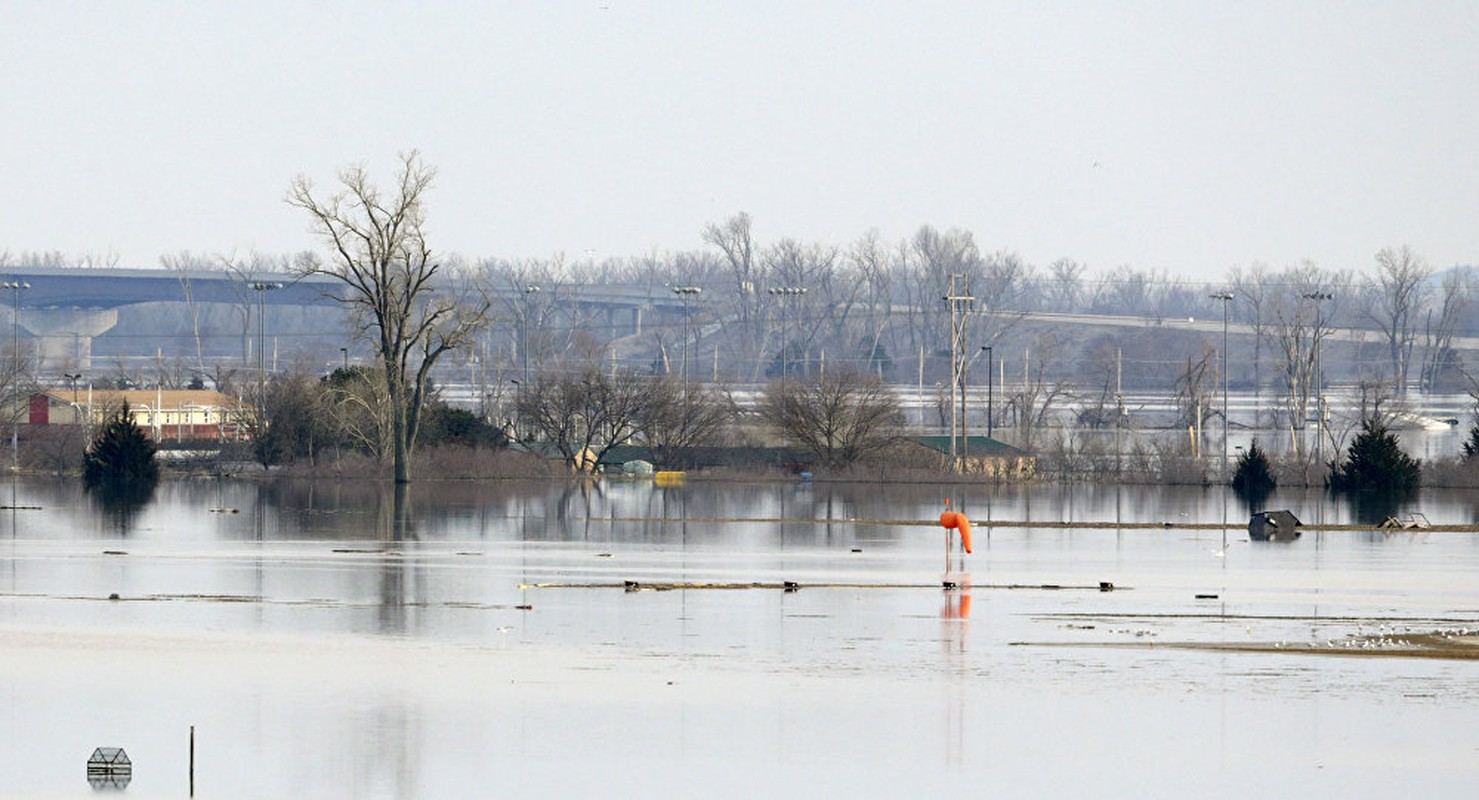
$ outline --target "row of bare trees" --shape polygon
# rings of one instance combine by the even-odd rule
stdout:
[[[691,406],[714,390],[684,388],[678,418],[652,410],[653,403],[624,405],[641,372],[672,376],[674,349],[712,357],[713,373],[746,383],[801,374],[824,386],[828,376],[866,373],[904,383],[907,361],[917,357],[921,385],[926,357],[961,359],[960,348],[993,347],[1034,311],[1085,312],[1161,318],[1227,315],[1254,330],[1253,380],[1260,381],[1269,360],[1289,421],[1302,425],[1320,399],[1321,357],[1337,339],[1355,358],[1357,379],[1389,382],[1399,398],[1415,382],[1432,389],[1463,366],[1454,341],[1464,330],[1474,289],[1470,275],[1454,270],[1435,288],[1432,268],[1408,248],[1382,250],[1368,272],[1329,270],[1311,264],[1231,270],[1217,286],[1231,287],[1235,299],[1224,305],[1210,297],[1211,284],[1173,279],[1167,272],[1120,266],[1093,279],[1085,265],[1062,258],[1041,271],[1010,250],[982,251],[970,231],[923,226],[908,239],[886,243],[875,230],[844,246],[757,237],[753,220],[744,212],[702,228],[704,250],[587,262],[552,259],[470,261],[436,255],[425,236],[426,198],[436,172],[414,152],[403,154],[388,191],[373,183],[363,165],[344,168],[330,194],[320,194],[304,176],[292,182],[285,201],[305,214],[326,251],[287,258],[201,259],[182,252],[162,262],[178,275],[188,310],[197,375],[206,371],[203,324],[190,276],[213,266],[238,276],[242,362],[249,361],[252,302],[260,306],[263,274],[322,275],[339,281],[359,341],[373,353],[372,368],[385,416],[377,436],[398,482],[405,482],[434,368],[455,352],[487,378],[520,376],[518,419],[542,427],[547,441],[569,441],[566,458],[582,458],[599,441],[624,441],[642,435],[681,443],[699,423]],[[1002,403],[1026,442],[1072,394],[1078,360],[1064,357],[1064,341],[1051,335],[1035,337],[1022,360],[1022,379]],[[618,284],[656,291],[691,285],[704,293],[679,319],[628,329],[603,318],[605,311],[567,296],[580,284]],[[1205,351],[1188,362],[1172,388],[1194,428],[1202,424],[1216,392],[1208,387],[1213,363]],[[965,337],[946,327],[943,298],[949,293],[970,295]],[[613,367],[581,363],[582,356],[599,350],[610,355]],[[648,364],[633,370],[632,355]],[[1098,391],[1102,411],[1108,391]]]

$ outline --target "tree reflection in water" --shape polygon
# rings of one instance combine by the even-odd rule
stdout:
[[[407,593],[407,556],[403,554],[405,546],[416,539],[412,521],[411,486],[403,483],[382,484],[378,500],[378,516],[380,539],[383,549],[381,556],[381,582],[378,627],[382,634],[405,634],[407,627],[406,613]]]
[[[99,512],[99,517],[104,523],[105,532],[114,533],[121,537],[127,537],[133,530],[135,521],[142,510],[148,506],[154,496],[155,482],[104,481],[87,487],[86,494]]]

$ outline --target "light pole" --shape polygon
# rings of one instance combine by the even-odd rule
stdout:
[[[279,282],[263,281],[253,281],[248,286],[256,293],[257,307],[257,364],[259,391],[257,399],[257,417],[259,424],[264,417],[266,401],[265,388],[266,369],[265,352],[266,339],[265,332],[265,292],[282,288],[283,284]]]
[[[7,281],[0,284],[0,288],[14,290],[12,340],[13,372],[11,378],[11,394],[14,418],[12,420],[12,443],[13,471],[18,472],[18,428],[20,417],[20,398],[19,393],[21,369],[21,362],[18,344],[18,321],[20,312],[21,292],[30,288],[29,282]]]
[[[962,393],[961,412],[962,440],[962,458],[967,457],[968,453],[965,444],[969,436],[966,413],[966,406],[965,395],[969,385],[969,371],[975,360],[983,354],[988,354],[988,439],[990,435],[990,396],[991,377],[989,373],[991,368],[989,360],[991,353],[991,346],[981,346],[977,352],[971,355],[962,369],[961,389]]]
[[[1320,350],[1323,323],[1321,302],[1333,300],[1333,294],[1326,292],[1317,291],[1302,294],[1302,297],[1314,302],[1316,313],[1316,321],[1313,335],[1314,365],[1314,383],[1317,419],[1316,446],[1316,458],[1323,461],[1323,430],[1325,419],[1325,413],[1322,386]]]
[[[993,401],[994,389],[994,366],[993,362],[994,356],[993,347],[989,345],[981,347],[986,352],[988,361],[988,385],[987,408],[987,416],[988,438],[992,438],[994,434],[993,424],[994,425]]]
[[[1220,358],[1222,370],[1223,429],[1222,444],[1222,477],[1226,481],[1229,474],[1228,431],[1229,427],[1228,410],[1228,369],[1227,360],[1228,338],[1228,321],[1229,305],[1233,298],[1232,293],[1224,291],[1210,295],[1209,298],[1221,301],[1223,314],[1223,337]]]
[[[523,332],[521,350],[524,383],[527,384],[529,380],[529,359],[528,355],[529,345],[529,314],[531,295],[541,291],[541,287],[536,284],[529,284],[524,287],[523,320]]]
[[[806,294],[808,288],[804,287],[788,286],[784,287],[773,287],[766,289],[768,293],[779,298],[781,309],[782,332],[781,343],[781,395],[785,396],[785,387],[788,369],[787,336],[787,301],[791,298]]]
[[[80,373],[64,373],[63,377],[69,381],[72,392],[72,404],[73,420],[74,424],[81,421],[77,419],[78,415],[78,411],[77,404],[78,400],[77,393],[77,383],[83,375]]]
[[[684,402],[686,407],[688,399],[689,376],[688,359],[690,330],[689,301],[692,296],[702,293],[701,287],[693,286],[679,286],[672,289],[673,293],[679,296],[683,302],[684,334],[682,357],[682,370],[684,385]],[[685,416],[687,412],[685,407]]]

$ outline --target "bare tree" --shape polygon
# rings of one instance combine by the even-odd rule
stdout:
[[[973,287],[981,273],[981,258],[973,236],[969,231],[951,229],[943,233],[927,225],[921,227],[910,241],[908,279],[904,287],[908,309],[907,322],[910,334],[912,349],[922,347],[928,352],[949,351],[949,330],[940,324],[941,299],[948,295],[952,275],[965,275]]]
[[[336,447],[336,457],[341,454],[344,446],[362,450],[381,463],[389,460],[392,424],[385,384],[368,368],[356,366],[348,369],[337,369],[319,385],[318,405],[326,417],[325,435]],[[270,409],[264,405],[262,420],[268,419]]]
[[[1252,330],[1254,353],[1250,373],[1255,390],[1262,386],[1262,356],[1270,322],[1268,313],[1270,284],[1271,280],[1267,266],[1262,264],[1255,264],[1246,271],[1238,267],[1231,269],[1228,277],[1237,301],[1234,305],[1234,314]]]
[[[1019,446],[1027,450],[1033,447],[1037,431],[1047,424],[1058,407],[1073,397],[1074,387],[1070,380],[1054,375],[1055,369],[1062,350],[1062,345],[1053,334],[1047,334],[1036,339],[1030,351],[1034,356],[1025,361],[1025,377],[1020,390],[1007,398],[1007,404],[1016,417]]]
[[[1424,390],[1432,391],[1442,385],[1446,376],[1462,371],[1462,360],[1452,345],[1458,326],[1466,315],[1472,295],[1471,275],[1469,270],[1455,268],[1447,273],[1443,278],[1441,303],[1435,320],[1433,309],[1427,309],[1424,325],[1424,361],[1420,377]]]
[[[1202,436],[1206,419],[1209,414],[1216,412],[1216,402],[1219,391],[1215,366],[1217,359],[1217,350],[1210,348],[1204,348],[1199,356],[1187,356],[1186,365],[1174,382],[1175,400],[1178,413],[1178,426],[1191,428],[1198,437]]]
[[[1013,251],[998,251],[983,259],[981,277],[971,284],[972,293],[977,298],[975,315],[979,321],[977,325],[979,340],[985,344],[994,344],[1025,316],[1028,287],[1033,286],[1035,269]]]
[[[1405,245],[1398,250],[1387,248],[1378,252],[1376,257],[1377,271],[1368,289],[1366,314],[1379,328],[1386,342],[1396,394],[1399,398],[1406,396],[1410,361],[1417,337],[1418,316],[1425,302],[1428,289],[1426,281],[1433,270]]]
[[[1309,403],[1314,387],[1319,349],[1330,333],[1330,317],[1322,312],[1320,304],[1330,297],[1331,277],[1312,263],[1306,262],[1299,266],[1285,271],[1278,277],[1288,290],[1267,297],[1268,328],[1272,346],[1279,359],[1279,378],[1288,422],[1292,427],[1302,429],[1309,413]]]
[[[651,390],[648,383],[629,370],[604,371],[594,359],[573,372],[542,372],[523,387],[516,400],[517,414],[523,425],[559,452],[569,466],[576,470],[592,471],[611,448],[629,442],[638,431],[644,411],[651,399]]]
[[[256,252],[252,252],[238,259],[235,255],[223,256],[217,264],[228,279],[230,291],[235,300],[232,307],[240,327],[241,351],[241,366],[246,369],[253,359],[251,340],[254,310],[261,299],[260,292],[253,290],[252,284],[274,276],[286,277],[291,262],[285,257],[274,257]]]
[[[646,402],[639,410],[638,439],[649,448],[658,466],[688,466],[683,453],[693,447],[716,444],[735,417],[733,404],[719,389],[707,386],[692,385],[685,388],[682,378],[670,374],[647,380]]]
[[[902,416],[897,400],[877,376],[845,368],[830,370],[823,376],[803,381],[771,382],[761,399],[761,414],[784,435],[814,453],[825,468],[840,469],[894,441]]]
[[[187,251],[182,251],[178,254],[162,256],[160,261],[164,267],[175,274],[180,283],[190,321],[195,349],[195,369],[197,373],[204,373],[205,369],[200,314],[201,310],[194,293],[193,273],[209,269],[214,262],[210,259],[195,256]]]
[[[722,224],[710,223],[702,232],[704,242],[720,250],[729,266],[732,287],[729,292],[717,293],[716,302],[728,308],[728,313],[721,317],[735,362],[752,381],[757,378],[763,366],[763,344],[765,325],[762,306],[764,295],[762,267],[752,235],[752,218],[742,211]]]
[[[1100,334],[1085,349],[1085,354],[1078,367],[1078,373],[1087,376],[1087,385],[1093,388],[1081,396],[1076,413],[1077,421],[1081,426],[1093,429],[1103,429],[1116,425],[1120,401],[1118,394],[1118,381],[1120,365],[1120,349],[1114,337]]]
[[[25,343],[18,343],[19,350],[12,350],[11,342],[6,342],[0,357],[0,397],[5,398],[5,411],[0,418],[0,429],[9,439],[16,435],[19,427],[27,418],[30,406],[26,399],[39,388],[36,378],[39,362],[34,350]]]
[[[1086,270],[1086,266],[1070,258],[1060,258],[1049,267],[1050,276],[1045,293],[1047,302],[1051,310],[1067,313],[1079,311],[1084,294],[1083,277]]]
[[[322,200],[314,196],[311,180],[301,175],[293,181],[286,202],[309,213],[312,230],[331,246],[330,260],[304,259],[297,265],[302,274],[324,274],[341,280],[346,288],[344,300],[354,311],[358,325],[374,344],[390,407],[393,473],[396,484],[410,481],[411,459],[431,368],[444,353],[467,344],[486,320],[490,302],[485,298],[432,293],[439,266],[424,236],[425,198],[436,171],[424,164],[415,150],[401,155],[394,192],[387,196],[372,182],[363,164],[344,168],[338,176],[343,190]]]
[[[864,310],[858,333],[858,352],[862,357],[865,369],[883,374],[892,360],[894,348],[884,343],[892,318],[892,282],[891,253],[879,243],[878,233],[875,229],[869,231],[854,244],[849,254],[859,278],[858,284],[862,287]]]

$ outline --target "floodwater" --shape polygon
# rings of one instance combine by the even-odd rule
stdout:
[[[773,483],[435,484],[414,485],[400,503],[381,487],[344,483],[284,484],[205,480],[166,483],[142,509],[101,509],[68,481],[20,481],[0,527],[0,794],[9,797],[94,797],[83,766],[95,747],[124,747],[135,765],[123,797],[188,797],[191,729],[194,725],[196,797],[409,797],[638,795],[916,797],[939,791],[1012,796],[1374,796],[1391,793],[1470,797],[1479,786],[1479,660],[1415,654],[1402,643],[1432,633],[1466,655],[1479,629],[1479,533],[1310,530],[1294,542],[1248,542],[1245,508],[1219,490],[1133,487],[1010,487]],[[1434,523],[1473,523],[1479,503],[1471,492],[1425,492],[1401,510],[1421,510]],[[976,521],[973,555],[948,554],[936,518],[947,495]],[[1351,511],[1316,494],[1276,495],[1266,506],[1292,508],[1309,523],[1349,522]],[[1043,527],[1061,521],[1112,523],[1098,528]]]

